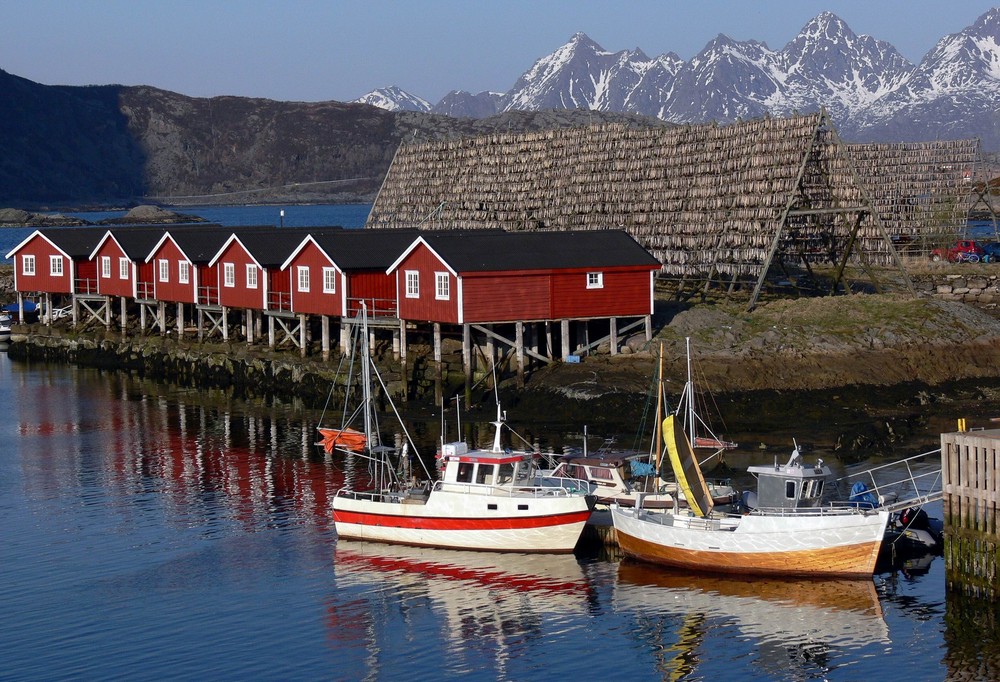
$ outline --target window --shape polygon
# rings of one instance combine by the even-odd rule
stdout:
[[[159,279],[160,282],[169,282],[169,261],[165,259],[158,259]]]
[[[235,287],[235,265],[232,263],[223,263],[223,283],[225,287]]]
[[[438,300],[448,300],[450,297],[450,280],[448,272],[435,272],[436,286],[436,291],[435,298]]]
[[[473,464],[466,462],[459,463],[456,480],[458,482],[468,483],[472,481],[473,468]]]
[[[785,481],[785,495],[786,499],[792,500],[796,499],[796,485],[795,481]]]
[[[27,275],[35,275],[35,255],[23,255],[22,258],[22,274]]]
[[[246,287],[249,289],[256,289],[258,285],[258,270],[255,264],[246,264]]]
[[[123,280],[129,279],[130,273],[130,262],[128,258],[124,257],[119,257],[119,278]]]
[[[106,279],[109,279],[111,276],[111,258],[108,256],[101,256],[101,276]]]
[[[406,293],[406,298],[419,298],[419,271],[405,271]]]
[[[323,293],[336,293],[336,269],[331,267],[323,267]]]
[[[487,485],[492,484],[495,467],[495,465],[487,464],[478,464],[475,479],[476,484]]]
[[[190,263],[186,261],[178,261],[178,282],[182,284],[188,284],[190,281]]]
[[[297,290],[300,292],[310,292],[310,270],[308,266],[298,266],[297,271]]]
[[[590,289],[603,288],[603,272],[587,272],[587,288]]]
[[[62,276],[64,271],[63,266],[63,257],[61,256],[55,255],[50,257],[50,275],[55,276]]]

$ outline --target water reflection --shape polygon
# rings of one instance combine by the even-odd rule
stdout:
[[[746,579],[727,577],[697,576],[626,560],[620,562],[613,600],[616,610],[632,613],[645,644],[657,652],[657,667],[664,675],[683,677],[695,672],[704,658],[714,655],[704,639],[710,634],[717,638],[724,631],[727,637],[752,642],[752,659],[757,671],[775,679],[788,677],[790,664],[808,678],[834,670],[855,650],[889,645],[889,633],[873,581],[830,581]]]
[[[596,595],[578,560],[572,555],[555,555],[472,552],[339,540],[333,556],[338,598],[328,606],[331,637],[343,645],[364,646],[372,655],[369,664],[376,670],[380,669],[379,652],[389,652],[400,638],[409,641],[428,638],[427,619],[435,621],[433,636],[448,655],[439,663],[454,675],[487,670],[501,674],[513,658],[535,641],[565,629],[585,627]],[[415,663],[419,670],[433,651],[417,649]]]
[[[27,491],[35,497],[77,495],[84,505],[115,504],[122,516],[134,518],[147,505],[163,506],[173,524],[203,527],[208,535],[232,523],[247,531],[289,523],[330,524],[329,501],[343,482],[343,471],[317,455],[311,424],[292,424],[282,415],[251,413],[203,403],[200,396],[190,403],[183,397],[138,393],[130,382],[111,380],[111,396],[75,374],[30,383],[31,395],[16,402],[18,447],[33,456],[22,458]]]

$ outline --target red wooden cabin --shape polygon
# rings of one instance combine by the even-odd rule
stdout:
[[[15,288],[18,292],[32,292],[54,294],[97,294],[96,263],[90,260],[90,255],[107,228],[78,227],[73,228],[45,228],[35,231],[10,251],[5,257],[14,261]]]
[[[407,320],[457,324],[644,316],[652,314],[654,277],[661,264],[623,230],[594,231],[422,233],[386,271],[395,275],[399,318]]]
[[[288,274],[291,285],[291,309],[298,313],[353,317],[359,312],[361,300],[365,302],[369,315],[373,317],[394,317],[396,313],[395,277],[385,271],[420,232],[413,230],[347,230],[309,234],[280,267]]]

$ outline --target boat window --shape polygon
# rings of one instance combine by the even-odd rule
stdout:
[[[495,470],[495,465],[479,464],[477,468],[476,479],[476,484],[488,484],[492,483]]]
[[[463,463],[459,463],[456,477],[456,481],[464,483],[468,483],[472,481],[473,464],[464,462]]]
[[[823,488],[823,480],[813,480],[808,482],[804,490],[804,497],[809,498],[817,498],[821,497]]]
[[[590,469],[592,479],[608,480],[607,481],[613,480],[611,470],[601,467],[594,467]]]
[[[796,485],[795,481],[786,481],[785,486],[785,495],[787,499],[796,499]]]
[[[573,478],[587,480],[587,472],[585,468],[579,465],[572,465],[568,467],[569,478]]]
[[[514,467],[512,463],[504,463],[499,466],[499,470],[496,481],[497,485],[506,485],[512,483],[514,475]]]

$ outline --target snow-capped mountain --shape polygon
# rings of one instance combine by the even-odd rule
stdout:
[[[429,112],[432,108],[430,103],[421,98],[406,92],[395,86],[390,86],[377,89],[351,102],[366,104],[390,111],[406,111]]]
[[[910,141],[959,137],[981,137],[987,150],[1000,150],[1000,8],[994,8],[959,33],[942,38],[917,66],[909,62],[891,44],[866,35],[856,35],[838,16],[825,11],[807,23],[789,43],[777,51],[758,41],[737,41],[720,34],[687,63],[672,52],[650,59],[640,49],[609,52],[581,32],[548,56],[542,57],[503,94],[452,92],[434,107],[416,108],[423,100],[393,88],[379,90],[386,104],[377,104],[371,94],[361,99],[384,108],[432,111],[458,117],[482,117],[513,110],[582,109],[640,114],[678,123],[727,122],[770,114],[781,115],[827,108],[845,139],[859,141]]]
[[[569,42],[550,55],[539,59],[514,85],[502,100],[502,110],[532,110],[562,108],[587,109],[602,111],[624,111],[625,100],[654,62],[639,50],[612,53],[606,51],[584,34],[578,32]]]

